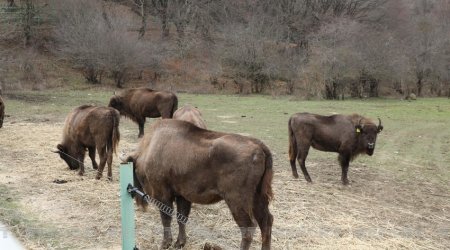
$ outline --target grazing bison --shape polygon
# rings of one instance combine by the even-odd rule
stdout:
[[[202,115],[200,111],[196,108],[190,105],[186,105],[181,108],[177,110],[176,111],[173,116],[173,119],[182,120],[189,122],[190,122],[200,128],[206,129],[206,124],[202,117]]]
[[[178,212],[188,218],[192,203],[210,204],[225,200],[235,220],[241,229],[242,234],[241,249],[249,249],[251,243],[255,225],[255,218],[260,228],[262,236],[262,249],[270,249],[271,237],[271,229],[273,218],[269,211],[268,205],[273,196],[271,185],[273,175],[272,164],[272,156],[270,150],[259,140],[239,135],[209,131],[198,127],[188,122],[170,119],[163,119],[153,124],[140,143],[136,152],[127,157],[126,161],[132,161],[135,168],[135,185],[157,200],[172,208],[175,200]],[[167,249],[172,243],[171,226],[171,217],[161,211],[161,216],[164,232],[162,248]],[[185,224],[179,222],[179,232],[175,247],[180,248],[184,246],[186,242]],[[138,204],[143,205],[141,200],[137,199]]]
[[[110,99],[109,106],[118,110],[120,114],[129,118],[138,124],[139,128],[139,133],[138,137],[142,137],[144,133],[144,126],[146,117],[153,118],[159,117],[166,118],[172,118],[173,114],[177,108],[178,104],[177,96],[173,93],[164,91],[157,91],[144,87],[139,88],[134,88],[126,90],[119,95],[115,95]]]
[[[5,105],[3,100],[1,96],[0,94],[0,127],[1,129],[3,125],[4,116],[5,106]],[[0,93],[1,95],[1,90],[0,88]]]
[[[88,105],[83,105],[70,112],[66,119],[63,134],[63,138],[62,143],[57,145],[57,151],[54,153],[59,153],[60,157],[67,163],[71,170],[80,168],[79,175],[84,175],[84,160],[86,149],[88,149],[90,158],[94,169],[99,169],[95,179],[101,179],[106,162],[108,165],[108,179],[112,180],[112,171],[111,166],[114,152],[120,139],[119,128],[120,115],[118,111],[112,108],[104,107],[99,107]],[[100,165],[97,165],[95,158],[95,153],[97,149],[100,159]]]
[[[315,114],[303,113],[297,113],[290,118],[288,126],[289,132],[289,155],[292,172],[295,178],[298,178],[297,170],[295,160],[298,159],[302,171],[306,180],[311,183],[311,179],[306,169],[305,162],[310,146],[320,151],[335,152],[339,154],[339,160],[342,170],[342,181],[345,186],[349,183],[347,176],[348,169],[350,161],[360,154],[365,153],[371,156],[374,152],[377,135],[383,129],[380,118],[378,126],[368,119],[357,114],[349,115],[341,115],[323,116]]]

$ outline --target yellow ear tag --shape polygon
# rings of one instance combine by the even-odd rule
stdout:
[[[360,133],[361,132],[359,128],[356,128],[356,133]]]

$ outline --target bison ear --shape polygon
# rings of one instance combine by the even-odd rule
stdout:
[[[126,156],[123,154],[119,156],[119,158],[121,161],[121,163],[127,163],[131,162],[134,163],[134,160],[132,156],[131,155],[127,156]]]
[[[358,124],[358,125],[355,126],[355,130],[357,134],[361,133],[362,131],[362,126]]]

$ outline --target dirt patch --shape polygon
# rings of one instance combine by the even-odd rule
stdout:
[[[345,187],[340,184],[340,170],[335,160],[308,161],[308,169],[315,183],[307,184],[302,178],[293,180],[286,154],[274,154],[275,175],[273,185],[275,199],[270,208],[274,218],[272,248],[277,249],[313,248],[318,249],[365,249],[420,248],[443,249],[450,245],[450,222],[448,197],[442,196],[448,193],[448,188],[436,186],[420,179],[402,180],[396,179],[393,173],[379,171],[376,167],[367,167],[362,164],[352,163],[349,175],[351,186]],[[82,177],[71,171],[58,156],[50,152],[60,140],[62,124],[16,122],[8,123],[0,131],[0,182],[14,193],[13,199],[21,205],[21,214],[30,220],[21,226],[25,231],[19,236],[26,246],[33,249],[63,248],[78,249],[120,249],[120,218],[118,168],[113,167],[113,181],[109,182],[104,178],[98,181],[94,179],[95,172],[90,165],[90,161],[86,160],[86,174]],[[206,243],[215,244],[225,249],[239,249],[240,233],[225,203],[220,202],[211,206],[194,205],[187,229],[189,240],[185,249],[201,249]],[[157,208],[150,207],[146,213],[137,210],[137,241],[140,249],[158,249],[163,233]],[[136,126],[126,121],[121,128],[122,138],[117,152],[130,151],[137,145]],[[256,230],[252,249],[260,248],[260,232]],[[177,227],[174,221],[172,231],[176,239]],[[117,167],[119,160],[115,156],[113,164]]]

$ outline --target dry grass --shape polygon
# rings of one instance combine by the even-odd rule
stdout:
[[[340,172],[334,159],[314,158],[308,161],[308,169],[313,178],[314,184],[306,184],[303,179],[297,180],[293,179],[289,170],[286,152],[274,144],[274,164],[275,174],[273,186],[276,200],[270,205],[274,219],[272,249],[297,249],[302,248],[325,249],[446,249],[450,244],[450,208],[448,187],[421,180],[411,175],[407,178],[399,178],[395,171],[376,166],[370,167],[359,161],[352,163],[350,170],[351,187],[343,187],[340,182]],[[118,168],[113,168],[113,181],[109,182],[104,178],[98,181],[94,180],[95,172],[86,158],[86,175],[80,178],[75,171],[70,171],[62,160],[50,151],[60,142],[63,114],[48,120],[28,120],[11,116],[0,131],[0,189],[8,189],[7,196],[1,198],[0,205],[11,200],[18,204],[14,207],[0,206],[0,212],[26,246],[32,249],[120,249],[120,218]],[[221,202],[211,206],[194,205],[187,230],[189,238],[186,249],[200,249],[207,241],[229,249],[239,249],[240,233],[225,204]],[[140,249],[157,249],[162,238],[162,228],[157,210],[150,206],[148,212],[137,211],[137,241]],[[137,127],[123,118],[120,128],[122,136],[118,152],[128,151],[136,146]],[[205,108],[207,121],[234,119],[242,123],[238,116],[231,117],[229,113],[217,113],[213,118]],[[257,229],[251,249],[260,249],[260,233]],[[177,226],[173,221],[173,235],[176,240]],[[381,149],[376,157],[388,157]],[[55,184],[54,180],[67,180],[66,184]],[[114,167],[120,163],[115,156]],[[231,125],[222,122],[223,126]]]

